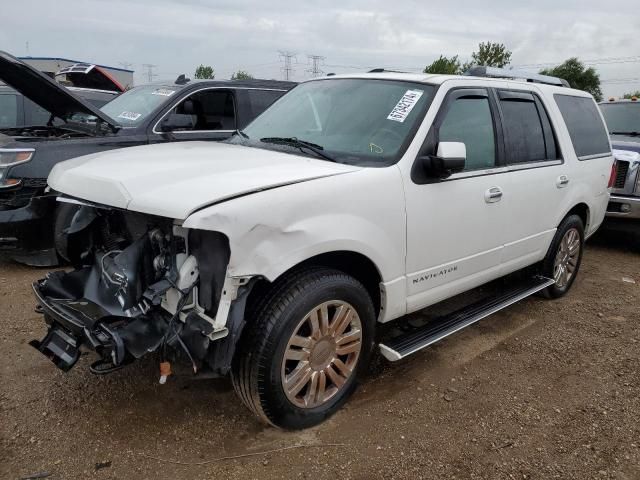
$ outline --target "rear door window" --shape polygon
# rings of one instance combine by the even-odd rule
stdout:
[[[256,117],[260,114],[276,101],[281,96],[286,92],[281,91],[269,90],[248,89],[247,91],[248,97],[254,117]]]
[[[608,134],[595,102],[592,98],[573,96],[555,93],[554,97],[568,129],[575,152],[580,160],[586,160],[611,154]]]
[[[506,148],[506,160],[508,164],[536,162],[557,158],[554,136],[547,115],[540,101],[531,92],[498,91],[499,101],[505,134]]]

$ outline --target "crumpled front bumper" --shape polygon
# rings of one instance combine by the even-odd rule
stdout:
[[[148,352],[157,348],[166,334],[167,324],[161,319],[142,316],[131,318],[111,314],[96,303],[85,298],[77,299],[56,298],[55,289],[50,287],[47,282],[54,281],[64,276],[64,272],[55,272],[48,277],[33,283],[33,289],[38,305],[38,310],[43,314],[48,327],[47,335],[40,341],[33,341],[29,343],[42,353],[64,372],[70,370],[79,359],[81,347],[95,351],[102,357],[93,364],[91,370],[95,373],[107,373],[123,366]]]

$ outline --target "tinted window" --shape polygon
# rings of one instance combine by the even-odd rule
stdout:
[[[458,98],[451,105],[439,130],[439,141],[456,142],[463,142],[466,147],[466,159],[465,170],[488,168],[495,166],[495,138],[493,124],[489,102],[487,98]]]
[[[251,106],[254,116],[256,116],[263,112],[267,108],[272,104],[281,96],[286,92],[279,91],[261,90],[256,90],[248,89],[247,93]]]
[[[196,93],[190,96],[174,108],[173,112],[179,114],[186,114],[192,116],[194,126],[192,130],[200,131],[223,130],[231,130],[235,129],[235,112],[233,94],[227,91],[221,90],[205,90]]]
[[[593,99],[585,97],[578,97],[566,95],[555,94],[554,97],[563,117],[568,129],[576,155],[580,158],[596,155],[605,155],[610,153],[609,137],[598,111],[597,107]]]
[[[640,102],[634,102],[601,104],[600,107],[608,127],[609,132],[613,134],[618,133],[622,134],[636,132],[640,132]]]
[[[506,154],[508,163],[523,163],[547,159],[544,133],[540,116],[532,95],[528,95],[531,100],[511,99],[501,99],[500,104],[503,117],[504,127],[507,143]]]
[[[0,128],[8,128],[15,127],[18,122],[18,112],[17,95],[13,94],[0,94]]]
[[[45,125],[48,123],[51,116],[50,112],[49,112],[25,97],[24,100],[25,124],[31,126],[40,126]]]

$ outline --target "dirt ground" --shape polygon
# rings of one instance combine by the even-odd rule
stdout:
[[[172,377],[164,387],[157,383],[157,366],[151,358],[105,377],[94,377],[87,369],[91,356],[84,356],[77,367],[65,375],[27,344],[29,340],[42,337],[46,328],[35,310],[29,283],[46,272],[7,262],[0,263],[0,304],[2,333],[0,337],[0,478],[17,479],[40,473],[40,478],[63,479],[268,479],[272,478],[355,479],[385,478],[508,479],[640,479],[640,249],[614,236],[599,237],[588,245],[579,277],[570,295],[558,301],[530,298],[400,363],[384,364],[368,377],[346,407],[323,425],[301,432],[285,432],[259,425],[235,397],[229,381]],[[219,457],[240,455],[298,446],[265,454],[215,461]]]

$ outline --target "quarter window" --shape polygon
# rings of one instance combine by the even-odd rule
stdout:
[[[583,160],[592,157],[605,156],[611,154],[608,134],[603,121],[599,113],[596,105],[593,99],[588,97],[582,97],[559,94],[555,94],[554,97],[562,115],[569,132],[574,149],[579,159]]]
[[[494,167],[496,163],[495,136],[491,111],[488,98],[462,97],[455,100],[451,105],[439,129],[439,142],[463,142],[466,147],[466,157],[465,170],[473,170]]]

